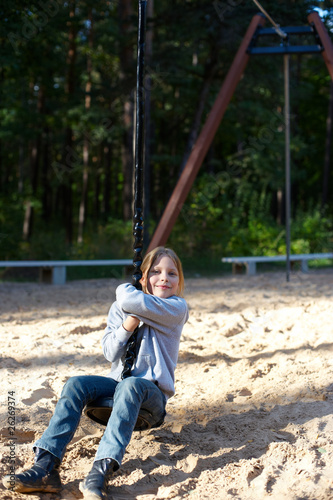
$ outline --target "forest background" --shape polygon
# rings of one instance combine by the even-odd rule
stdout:
[[[59,259],[132,258],[133,121],[136,73],[137,1],[129,0],[47,0],[2,0],[0,10],[0,259]],[[285,183],[284,88],[282,56],[251,56],[248,64],[170,237],[168,242],[181,256],[187,270],[222,269],[221,256],[284,254],[286,248],[284,199]],[[145,248],[147,246],[250,23],[258,9],[251,0],[148,0],[145,91],[146,95],[145,214]],[[324,60],[320,55],[293,55],[290,62],[291,102],[291,172],[292,190],[291,252],[298,253],[333,251],[332,146],[333,88]],[[333,7],[330,1],[287,1],[265,0],[262,4],[279,26],[307,26],[307,14],[317,7],[331,37],[333,32]],[[97,269],[93,272],[108,275],[109,270]],[[277,35],[272,43],[280,44]]]

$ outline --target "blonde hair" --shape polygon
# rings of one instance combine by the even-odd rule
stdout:
[[[162,256],[168,256],[172,260],[175,265],[178,272],[179,280],[178,288],[177,292],[177,296],[183,297],[184,287],[185,286],[184,277],[181,261],[175,252],[171,249],[161,246],[155,248],[146,255],[141,266],[141,269],[144,280],[142,284],[143,291],[147,294],[147,282],[148,274],[151,268],[154,264],[157,259]]]

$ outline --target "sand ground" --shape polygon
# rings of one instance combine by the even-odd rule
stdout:
[[[292,273],[291,280],[288,284],[284,273],[266,273],[250,277],[239,275],[210,279],[200,278],[187,280],[186,298],[190,308],[190,319],[183,332],[176,376],[176,394],[168,403],[168,415],[163,426],[154,430],[134,433],[122,466],[110,481],[109,498],[116,500],[186,499],[197,500],[244,499],[333,500],[333,270]],[[100,344],[108,310],[115,297],[115,290],[120,281],[112,279],[79,281],[60,286],[31,283],[0,283],[1,420],[1,475],[10,471],[8,457],[14,455],[16,471],[33,462],[32,445],[46,427],[64,383],[69,376],[80,374],[107,374],[110,365],[103,357]],[[90,469],[103,429],[84,416],[60,470],[64,486],[61,495],[18,495],[0,488],[0,499],[81,499],[78,484]],[[13,420],[9,417],[15,417],[15,431],[11,436]],[[13,402],[17,410],[11,416]]]

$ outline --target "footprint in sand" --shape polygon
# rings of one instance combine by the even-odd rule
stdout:
[[[192,454],[190,454],[185,460],[178,463],[177,464],[177,468],[181,468],[186,474],[192,473],[196,467],[198,462],[198,456],[196,456]]]
[[[29,398],[25,399],[22,400],[23,403],[29,406],[37,402],[42,399],[50,399],[56,396],[52,389],[48,388],[41,388],[32,392],[31,396]]]

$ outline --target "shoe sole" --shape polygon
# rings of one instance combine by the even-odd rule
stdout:
[[[50,485],[46,485],[34,486],[34,487],[26,485],[19,480],[15,479],[15,481],[11,480],[10,477],[3,477],[3,485],[9,490],[13,492],[24,493],[36,492],[55,493],[59,493],[62,488],[53,487]],[[15,483],[14,485],[11,483]]]

